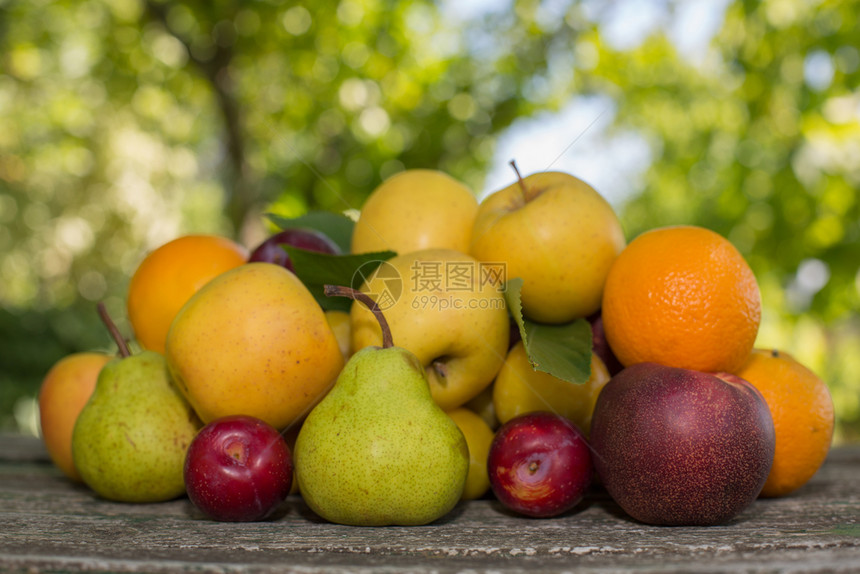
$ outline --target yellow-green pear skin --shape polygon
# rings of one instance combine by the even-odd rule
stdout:
[[[355,526],[418,525],[430,523],[447,514],[457,503],[463,491],[469,464],[468,446],[460,429],[432,399],[423,366],[413,354],[401,347],[364,347],[350,359],[330,392],[310,413],[299,432],[294,451],[296,476],[303,499],[314,512],[330,522]]]
[[[154,351],[145,351],[135,355],[111,360],[100,372],[94,391],[75,423],[72,439],[72,454],[74,462],[85,484],[103,498],[122,502],[158,502],[177,498],[185,493],[183,467],[187,449],[201,425],[194,411],[169,378],[164,356]]]

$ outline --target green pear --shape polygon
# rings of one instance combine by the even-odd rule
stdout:
[[[351,357],[331,390],[306,418],[298,435],[294,451],[296,477],[302,497],[311,509],[326,520],[342,524],[366,526],[427,524],[447,514],[458,502],[464,489],[469,463],[468,447],[460,429],[433,400],[424,368],[416,356],[406,349],[394,346],[383,318],[384,347],[365,347]],[[348,289],[353,298],[369,297]]]
[[[122,356],[107,363],[100,372],[93,393],[77,418],[72,435],[72,458],[85,484],[102,497],[122,502],[155,502],[173,499],[184,494],[183,466],[187,449],[201,424],[192,408],[169,378],[165,358],[159,353],[150,350],[129,356],[127,348],[121,345]]]

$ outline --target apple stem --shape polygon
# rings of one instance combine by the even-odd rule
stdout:
[[[100,318],[107,328],[118,347],[120,356],[123,358],[129,357],[131,354],[129,346],[110,316],[103,302],[98,302],[97,308]]]
[[[368,295],[358,290],[344,286],[328,284],[324,286],[324,294],[327,296],[338,296],[347,297],[362,303],[373,313],[381,328],[383,341],[382,348],[389,348],[393,346],[393,339],[389,325],[381,310],[378,306],[376,301]]]
[[[523,199],[526,203],[532,199],[532,195],[529,191],[521,174],[516,164],[515,160],[510,160],[509,163],[514,171],[517,177],[520,188],[522,192]]]

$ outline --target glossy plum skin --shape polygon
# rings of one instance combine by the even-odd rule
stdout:
[[[243,522],[264,520],[284,501],[290,491],[293,475],[293,468],[290,450],[282,435],[272,426],[254,417],[238,415],[215,419],[202,428],[189,446],[184,467],[184,475],[187,494],[194,505],[207,516],[218,521]]]
[[[295,273],[292,262],[282,246],[287,245],[306,250],[335,255],[340,254],[341,250],[331,239],[322,233],[311,229],[286,229],[271,236],[258,245],[251,253],[248,262],[266,262],[278,264]]]
[[[492,442],[488,458],[488,472],[492,490],[498,500],[507,508],[519,514],[532,517],[551,517],[566,512],[580,502],[591,483],[593,474],[593,464],[590,449],[582,432],[566,418],[549,412],[531,412],[513,418],[499,428]]]
[[[662,366],[654,363],[642,363],[628,367],[610,380],[601,392],[594,411],[590,439],[595,455],[596,471],[607,491],[625,512],[640,522],[657,525],[715,525],[727,523],[756,499],[769,473],[774,451],[774,429],[769,409],[759,392],[749,382],[729,374],[714,374]]]

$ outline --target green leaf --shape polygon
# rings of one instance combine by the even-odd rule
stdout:
[[[540,324],[528,321],[524,322],[527,333],[526,350],[533,367],[537,370],[546,372],[566,381],[579,384],[587,382],[591,375],[591,327],[586,319],[581,318],[567,324],[553,325]]]
[[[520,277],[510,279],[506,283],[504,293],[507,308],[513,318],[519,329],[521,338],[525,344],[527,335],[524,323],[524,318],[522,314],[521,292],[523,281]]]
[[[312,229],[323,233],[338,245],[344,255],[351,252],[351,243],[354,221],[345,215],[327,211],[313,211],[295,218],[288,218],[274,214],[266,215],[279,229],[298,228]]]
[[[329,297],[324,294],[324,286],[328,284],[349,286],[357,289],[368,275],[380,264],[394,256],[395,252],[387,251],[354,255],[331,255],[297,248],[290,246],[284,246],[292,262],[298,277],[309,289],[324,310],[341,310],[348,311],[352,303],[350,299],[342,297]]]
[[[553,325],[538,323],[526,319],[522,314],[521,291],[523,283],[522,278],[513,278],[507,282],[505,292],[507,306],[519,329],[522,340],[531,365],[536,370],[548,373],[567,382],[579,384],[587,382],[591,374],[592,332],[588,320],[580,318],[568,324]]]

